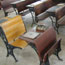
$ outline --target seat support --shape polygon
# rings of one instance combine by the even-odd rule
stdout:
[[[13,56],[13,57],[17,63],[17,61],[18,61],[15,56],[13,52],[14,47],[13,47],[9,45],[5,46],[7,47],[7,56],[6,57],[10,56],[9,55]]]
[[[8,42],[4,33],[0,27],[0,31],[1,35],[0,35],[3,40],[4,40],[7,50],[7,56],[6,57],[10,56],[9,55],[13,56],[13,57],[17,63],[17,61],[18,61],[15,56],[13,52],[13,49],[17,48],[21,49],[21,48],[13,46],[9,44],[7,44]]]
[[[58,60],[62,61],[64,60],[60,58],[59,53],[61,50],[61,43],[60,45],[61,41],[60,39],[58,43],[60,44],[58,44],[58,48],[56,50],[54,54],[57,56]]]
[[[47,59],[45,63],[43,64],[46,65],[50,65],[48,57],[48,56],[47,54]]]

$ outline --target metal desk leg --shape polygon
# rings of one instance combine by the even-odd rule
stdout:
[[[7,13],[6,10],[2,8],[3,11],[5,15],[5,17],[8,15],[8,11]]]
[[[17,16],[18,13],[17,8],[13,8]]]
[[[50,18],[52,22],[52,25],[59,35],[58,28],[59,28],[56,17],[54,17],[52,16],[52,17],[50,16]],[[55,18],[55,22],[53,20]],[[54,25],[54,23],[56,24]],[[53,17],[53,18],[52,18]]]
[[[32,16],[32,21],[33,19],[31,27],[32,26],[34,25],[32,24],[36,24],[35,20],[35,16],[33,15],[34,11],[34,8],[29,8],[29,10]]]
[[[52,22],[52,26],[54,27],[54,26],[53,22],[54,24],[52,17],[50,15],[50,18]]]
[[[8,16],[8,12],[5,12],[5,17]]]
[[[57,33],[59,34],[58,28],[59,28],[58,22],[57,21],[57,17],[56,19],[56,23],[55,24]]]
[[[36,15],[35,14],[35,19],[36,23],[38,23],[38,19]]]
[[[53,20],[55,17],[50,16],[51,22],[52,20],[52,25],[54,28],[55,30],[56,28],[56,24],[55,26],[56,21]]]
[[[5,17],[8,16],[8,12],[5,12],[4,10],[5,16]]]
[[[43,64],[46,65],[50,65],[49,59],[47,54],[47,59],[45,63]]]

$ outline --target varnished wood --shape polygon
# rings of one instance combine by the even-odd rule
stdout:
[[[26,46],[27,46],[27,42],[26,42],[23,40],[18,39],[18,37],[24,33],[25,31],[26,33],[26,30],[22,19],[21,16],[19,16],[19,15],[15,17],[10,19],[7,21],[3,23],[1,23],[1,27],[2,27],[7,39],[9,43],[13,45],[14,46],[18,47],[22,47],[22,48]],[[15,41],[14,42],[14,40],[15,40]],[[12,42],[13,43],[11,43],[11,42]]]
[[[27,42],[21,39],[17,39],[17,40],[10,44],[16,47],[24,48],[28,45]]]
[[[44,1],[41,3],[35,6],[34,5],[34,9],[36,16],[44,12],[49,8],[53,6],[58,4],[60,2],[55,2],[52,0],[48,0]]]
[[[28,8],[26,6],[34,2],[39,1],[37,0],[26,0],[20,3],[18,3],[15,5],[19,13],[20,12],[24,10]]]
[[[12,7],[10,4],[11,3],[19,0],[2,0],[1,3],[3,9],[6,10]]]

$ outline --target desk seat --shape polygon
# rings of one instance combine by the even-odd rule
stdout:
[[[17,40],[10,44],[16,47],[24,48],[29,44],[27,42],[21,39],[17,39]],[[23,45],[23,43],[24,43],[24,44]]]

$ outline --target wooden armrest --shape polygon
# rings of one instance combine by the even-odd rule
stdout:
[[[59,44],[61,40],[61,38],[59,38],[55,44],[45,53],[43,58],[43,62],[47,62],[46,61],[49,55],[50,56],[53,52],[54,54],[54,52],[58,47],[59,49]]]

